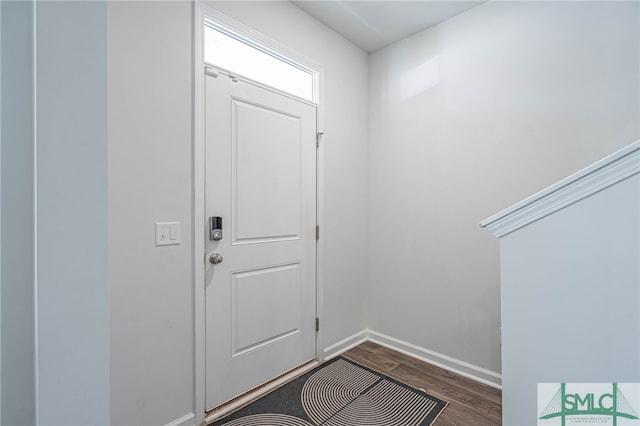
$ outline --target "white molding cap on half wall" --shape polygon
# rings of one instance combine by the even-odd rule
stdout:
[[[499,238],[602,190],[634,175],[640,173],[640,140],[629,145],[593,164],[510,207],[480,222],[480,226],[487,228]]]

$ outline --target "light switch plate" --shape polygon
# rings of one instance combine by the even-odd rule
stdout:
[[[176,245],[180,244],[180,222],[155,222],[155,242],[156,246],[172,245]]]

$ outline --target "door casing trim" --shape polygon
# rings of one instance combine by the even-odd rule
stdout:
[[[324,70],[318,64],[293,50],[287,46],[277,42],[241,24],[200,1],[196,0],[193,4],[192,15],[192,56],[193,60],[192,79],[192,127],[193,136],[192,147],[192,228],[191,232],[192,244],[192,278],[194,317],[194,397],[195,425],[204,425],[206,407],[205,356],[206,352],[205,313],[205,271],[206,261],[205,240],[206,230],[204,181],[205,177],[205,92],[204,30],[205,20],[219,22],[250,39],[254,39],[285,56],[306,64],[315,69],[318,74],[318,96],[316,121],[316,131],[325,134],[316,152],[316,204],[317,208],[316,219],[320,229],[319,238],[316,243],[316,316],[320,322],[319,330],[316,334],[316,359],[320,362],[324,361],[324,232],[325,228],[324,165],[325,144],[328,139],[324,125]]]

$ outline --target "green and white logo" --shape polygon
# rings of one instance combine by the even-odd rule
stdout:
[[[545,426],[587,425],[640,426],[640,419],[637,413],[640,411],[640,383],[538,383],[538,426]]]

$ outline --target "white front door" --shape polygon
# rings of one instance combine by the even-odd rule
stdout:
[[[213,254],[216,265],[207,261],[206,282],[206,409],[212,409],[316,357],[315,344],[316,290],[316,107],[309,104],[242,81],[233,81],[225,75],[206,76],[206,161],[205,204],[207,217],[220,217],[222,222],[222,240],[206,240],[207,259]]]

